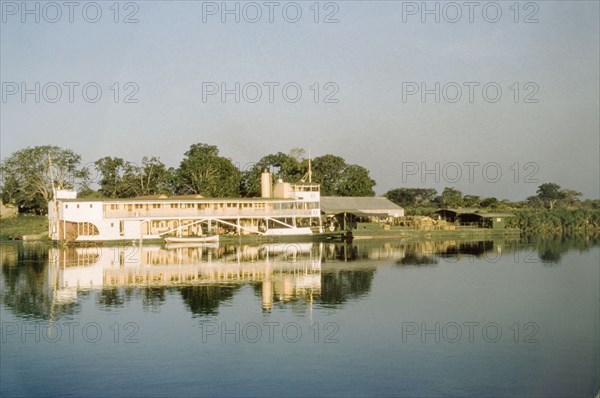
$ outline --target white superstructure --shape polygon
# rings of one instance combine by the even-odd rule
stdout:
[[[266,172],[261,176],[263,198],[204,198],[198,195],[170,196],[160,195],[127,199],[93,199],[77,198],[74,192],[66,191],[57,191],[56,198],[48,203],[49,234],[52,240],[75,241],[92,241],[158,239],[168,236],[200,236],[208,234],[226,234],[293,235],[306,235],[320,229],[320,184],[302,182],[298,183],[286,183],[279,181],[271,188],[271,174]]]

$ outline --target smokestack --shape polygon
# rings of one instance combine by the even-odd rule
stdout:
[[[261,176],[261,197],[264,198],[271,198],[272,196],[272,183],[271,174],[267,168],[265,168],[262,173]]]

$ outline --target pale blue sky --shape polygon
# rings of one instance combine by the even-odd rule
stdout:
[[[314,157],[331,152],[370,169],[380,194],[394,187],[455,187],[467,193],[519,200],[533,194],[540,183],[550,181],[581,191],[587,198],[599,198],[600,139],[599,110],[599,2],[535,2],[537,23],[514,23],[513,2],[499,2],[503,14],[498,23],[487,23],[477,7],[472,24],[465,14],[457,23],[420,21],[420,14],[401,17],[409,2],[336,1],[338,24],[313,23],[312,2],[297,2],[304,13],[298,23],[285,22],[281,12],[284,2],[275,11],[273,23],[268,23],[265,13],[258,23],[220,21],[220,15],[203,17],[203,2],[136,1],[138,24],[113,23],[112,1],[98,2],[104,14],[96,24],[85,22],[78,7],[70,24],[66,14],[56,23],[34,22],[31,15],[23,24],[19,10],[13,16],[13,2],[2,1],[1,46],[1,78],[5,92],[9,83],[79,82],[73,103],[68,103],[66,87],[58,103],[35,103],[31,94],[23,104],[19,95],[8,96],[1,106],[1,157],[30,145],[55,144],[81,154],[85,163],[111,154],[139,163],[143,155],[157,155],[169,166],[177,166],[190,144],[201,142],[217,145],[222,154],[243,165],[267,154],[299,147],[310,148]],[[266,86],[258,103],[234,102],[231,95],[223,104],[217,95],[202,101],[203,82],[227,83],[278,82],[273,103],[268,102]],[[434,102],[431,94],[423,104],[418,95],[401,100],[404,82],[428,83],[478,82],[473,103],[468,102],[468,90],[463,85],[463,97],[456,103]],[[312,83],[323,83],[334,82],[339,88],[338,103],[313,103]],[[109,86],[119,81],[122,102],[125,82],[137,83],[139,103],[115,103]],[[431,174],[402,175],[403,164],[424,162],[430,170],[440,163],[440,182]],[[88,103],[81,97],[81,85],[96,81],[104,91],[98,103]],[[281,94],[281,85],[294,81],[304,90],[298,103],[286,103]],[[494,81],[504,90],[497,103],[485,102],[480,87]],[[463,176],[455,183],[444,181],[443,166],[452,162],[462,165]],[[482,173],[482,166],[494,161],[503,173],[498,182],[487,182]],[[536,83],[538,103],[523,103],[526,82]],[[471,183],[465,162],[479,162]],[[520,21],[534,9],[521,1]],[[521,99],[513,102],[514,82],[520,82]],[[455,168],[446,166],[447,177],[455,180]],[[523,181],[531,171],[538,183]],[[334,9],[332,5],[325,11],[322,2],[320,18]],[[522,169],[515,183],[515,162]],[[495,174],[493,166],[485,177],[492,180]],[[119,18],[133,10],[121,9]],[[533,162],[538,169],[522,167]]]

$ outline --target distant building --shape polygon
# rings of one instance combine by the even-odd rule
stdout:
[[[479,209],[462,209],[441,209],[435,212],[440,218],[450,223],[457,223],[460,225],[473,226],[485,228],[502,229],[506,228],[506,223],[507,219],[514,216],[514,214],[508,213],[490,212],[488,213]]]

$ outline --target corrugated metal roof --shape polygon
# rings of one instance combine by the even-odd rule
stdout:
[[[321,196],[321,210],[326,213],[332,214],[360,212],[365,213],[370,213],[396,211],[402,210],[403,208],[383,197],[339,197]]]
[[[501,217],[512,217],[515,215],[511,213],[503,213],[495,212],[497,213],[492,212],[488,213],[484,210],[471,208],[459,208],[457,209],[443,208],[436,211],[436,213],[452,212],[456,214],[456,216],[464,215],[469,214],[480,216],[484,218]]]

